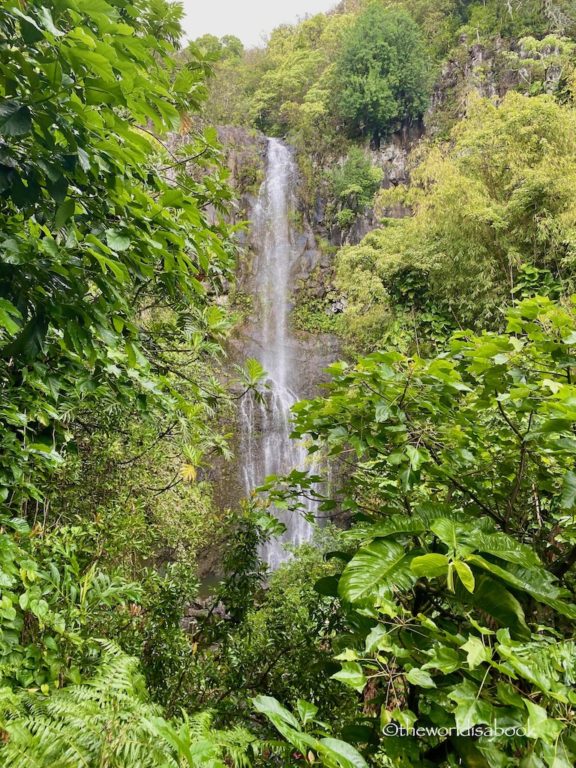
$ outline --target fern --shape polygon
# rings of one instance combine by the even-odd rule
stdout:
[[[46,696],[28,692],[18,696],[7,689],[0,690],[0,725],[4,732],[4,743],[0,750],[0,765],[4,768],[115,768],[224,768],[231,765],[237,768],[248,768],[251,764],[249,754],[257,749],[256,740],[248,731],[238,728],[222,732],[213,728],[211,714],[201,713],[173,722],[164,719],[160,708],[149,701],[143,679],[139,672],[137,660],[126,655],[112,643],[102,642],[103,654],[98,670],[92,679],[81,685],[70,686]]]

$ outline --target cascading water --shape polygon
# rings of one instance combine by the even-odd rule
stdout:
[[[296,206],[294,190],[297,177],[295,165],[289,149],[277,139],[268,139],[266,177],[252,216],[252,236],[255,259],[250,287],[256,304],[255,319],[248,330],[249,339],[245,353],[261,361],[268,375],[268,389],[261,402],[252,395],[242,398],[240,409],[240,442],[243,486],[247,495],[268,476],[305,468],[306,450],[302,444],[290,439],[290,408],[300,397],[296,353],[298,344],[290,329],[290,292],[298,258],[291,218]],[[285,533],[264,546],[261,554],[272,570],[289,557],[284,544],[301,544],[310,538],[312,528],[300,513],[277,510],[275,514],[286,526]],[[312,510],[313,502],[307,502],[308,510]]]

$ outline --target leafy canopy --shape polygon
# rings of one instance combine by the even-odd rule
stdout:
[[[506,333],[456,333],[444,353],[432,358],[408,357],[392,350],[374,353],[350,367],[343,363],[332,366],[328,396],[296,405],[296,437],[310,436],[313,452],[322,450],[347,467],[354,455],[357,463],[339,501],[357,522],[344,536],[345,548],[334,556],[346,563],[330,589],[339,596],[351,630],[342,637],[341,669],[334,677],[364,695],[357,722],[373,729],[369,739],[384,766],[424,766],[473,759],[480,765],[524,765],[517,755],[530,756],[538,765],[567,767],[573,763],[574,601],[576,478],[574,471],[575,387],[573,381],[576,335],[573,302],[566,309],[543,297],[524,300],[508,312]],[[413,725],[449,729],[436,735],[382,736],[388,723],[410,729]],[[475,739],[468,731],[478,725],[499,729]],[[311,485],[293,474],[293,493]],[[324,595],[330,586],[325,580],[318,587]]]
[[[2,459],[0,481],[15,508],[30,495],[38,497],[37,487],[44,467],[52,468],[59,460],[58,448],[70,439],[62,420],[74,408],[108,396],[119,402],[133,402],[144,410],[160,399],[185,407],[158,371],[151,370],[151,355],[136,312],[138,299],[154,293],[177,310],[200,311],[206,303],[207,285],[216,287],[232,265],[219,237],[223,230],[208,225],[202,209],[210,202],[219,209],[228,193],[216,176],[209,189],[202,184],[177,184],[171,166],[179,163],[152,134],[179,129],[183,115],[205,95],[202,68],[176,67],[173,44],[163,36],[158,7],[120,1],[111,3],[61,2],[53,8],[39,3],[27,4],[26,13],[6,1],[1,18],[0,190],[3,198],[0,279],[0,376],[7,401],[2,411]],[[216,152],[213,133],[198,139],[210,159]]]
[[[200,449],[212,397],[209,378],[187,378],[184,392],[170,375],[170,361],[159,353],[160,340],[169,338],[173,347],[186,341],[200,358],[226,326],[221,309],[209,305],[232,266],[231,250],[224,242],[227,230],[219,221],[228,193],[213,130],[193,138],[190,149],[172,149],[159,137],[189,124],[185,114],[205,97],[204,70],[197,62],[181,67],[175,59],[181,8],[163,3],[89,2],[28,3],[25,8],[6,0],[0,7],[0,373],[0,473],[2,594],[0,668],[5,684],[18,687],[61,685],[84,675],[94,648],[90,633],[105,631],[101,615],[108,611],[110,632],[121,613],[130,625],[128,605],[139,600],[139,589],[101,570],[98,553],[84,539],[95,541],[89,526],[78,525],[78,508],[69,518],[73,525],[47,537],[48,504],[38,516],[47,486],[75,450],[76,420],[88,414],[107,420],[170,418],[173,425],[187,421]],[[162,308],[162,318],[152,323],[149,306]],[[192,161],[201,152],[195,174],[180,176],[181,169],[193,170]],[[215,209],[214,223],[209,225],[204,209],[210,204]]]
[[[549,96],[527,97],[510,92],[499,105],[477,98],[470,101],[467,116],[453,130],[448,142],[428,147],[422,162],[413,172],[410,186],[380,192],[376,208],[385,218],[399,204],[414,214],[399,220],[383,218],[384,227],[369,234],[361,244],[341,250],[337,259],[337,285],[348,297],[347,313],[353,335],[373,343],[392,330],[398,339],[394,321],[418,312],[417,321],[426,321],[425,314],[433,312],[454,326],[479,328],[502,321],[499,307],[517,297],[526,279],[526,269],[539,270],[556,284],[562,277],[566,293],[572,289],[576,214],[576,127],[574,109],[558,104]],[[429,337],[429,328],[421,327],[416,330]],[[411,316],[407,321],[413,333],[414,321]],[[544,289],[542,280],[533,287]]]
[[[365,212],[372,203],[383,177],[383,171],[378,167],[373,165],[369,157],[359,148],[352,148],[344,162],[327,173],[329,188],[330,203],[335,223],[344,229],[356,220],[357,216]]]
[[[335,93],[335,104],[352,135],[368,135],[377,143],[402,121],[415,121],[423,115],[428,103],[430,64],[417,24],[404,10],[387,10],[378,2],[373,2],[356,18],[354,24],[344,37],[335,68],[335,78],[339,85]]]

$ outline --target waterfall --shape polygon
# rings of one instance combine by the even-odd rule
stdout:
[[[250,288],[255,302],[255,318],[250,327],[246,354],[260,360],[268,375],[267,390],[262,401],[251,395],[242,398],[240,409],[240,459],[244,491],[248,494],[269,475],[286,473],[296,468],[303,469],[306,464],[306,450],[302,444],[290,439],[290,408],[300,397],[297,354],[298,342],[292,334],[290,324],[290,295],[298,260],[292,217],[296,210],[295,187],[297,176],[295,164],[289,149],[280,140],[268,139],[266,176],[252,215],[252,237],[254,261]],[[310,539],[311,526],[299,513],[275,509],[275,514],[286,526],[285,533],[266,544],[260,553],[272,570],[289,557],[284,547],[285,543],[300,544]],[[307,509],[312,510],[312,502],[307,502]]]

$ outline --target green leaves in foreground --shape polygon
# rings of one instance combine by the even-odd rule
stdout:
[[[0,134],[7,136],[17,136],[25,134],[29,132],[32,126],[30,109],[26,106],[14,101],[5,101],[0,104]]]
[[[343,535],[349,546],[337,588],[352,631],[342,639],[341,670],[332,676],[370,700],[370,717],[364,708],[357,718],[364,728],[371,722],[373,743],[387,766],[405,766],[401,755],[410,754],[410,766],[429,766],[428,754],[442,754],[442,764],[567,767],[576,761],[574,735],[576,662],[573,653],[576,535],[573,467],[576,460],[575,305],[559,307],[549,299],[540,297],[524,300],[508,312],[508,333],[456,334],[443,354],[432,359],[409,358],[394,351],[374,353],[353,367],[335,364],[328,396],[297,406],[296,436],[312,435],[314,451],[326,447],[332,456],[356,454],[357,467],[345,490],[344,507],[357,512],[358,523]],[[433,729],[397,742],[380,730],[388,723]],[[475,739],[466,731],[477,726],[491,728]],[[458,733],[458,738],[438,735],[440,726]]]
[[[83,685],[74,685],[46,696],[30,692],[17,695],[6,688],[0,689],[0,724],[5,735],[0,753],[0,763],[7,768],[76,768],[80,765],[106,765],[112,768],[165,768],[170,765],[191,768],[243,768],[250,764],[250,757],[257,745],[255,738],[244,729],[238,728],[223,732],[215,728],[208,712],[171,721],[163,718],[159,707],[148,701],[136,659],[127,656],[111,643],[103,643],[103,649],[95,675]]]
[[[0,652],[0,684],[16,691],[32,689],[23,706],[43,715],[34,732],[47,732],[46,742],[29,759],[29,765],[129,764],[129,740],[100,758],[83,749],[83,738],[106,741],[106,727],[121,741],[122,701],[121,693],[108,707],[92,699],[74,721],[66,687],[90,677],[98,658],[95,636],[129,634],[140,609],[141,591],[121,573],[146,581],[144,562],[153,563],[156,551],[144,539],[159,549],[166,543],[163,525],[173,512],[165,494],[181,482],[172,479],[186,444],[222,455],[226,448],[212,433],[217,402],[227,398],[212,376],[210,361],[221,353],[227,318],[215,300],[232,268],[233,249],[222,216],[230,195],[214,129],[197,134],[189,117],[205,96],[205,70],[192,54],[185,61],[177,51],[180,8],[164,1],[131,3],[124,0],[30,0],[25,3],[0,0]],[[28,728],[23,715],[2,727],[11,734],[0,743],[0,764],[24,765],[17,727]],[[152,524],[143,536],[137,520],[143,507],[133,490],[144,495]],[[208,493],[179,497],[204,515]],[[154,741],[151,737],[133,764],[145,766]],[[165,136],[183,127],[174,151]],[[189,539],[178,538],[178,551],[189,557]],[[131,698],[127,694],[124,724],[131,720]],[[65,725],[57,718],[59,705],[68,707]],[[163,440],[170,441],[170,459],[160,453]],[[49,748],[51,734],[64,756]],[[163,639],[159,659],[169,655]],[[149,613],[142,626],[155,624]],[[74,688],[75,697],[88,691]]]
[[[245,385],[247,389],[255,390],[256,387],[263,382],[267,374],[261,363],[257,360],[253,358],[247,358],[243,367],[237,365],[237,369],[240,375],[241,380]]]
[[[1,200],[0,231],[0,387],[4,395],[0,423],[0,484],[11,489],[10,500],[14,510],[31,497],[37,499],[54,466],[47,456],[27,449],[44,430],[53,434],[55,454],[71,440],[69,426],[79,409],[120,403],[141,413],[172,411],[175,418],[211,395],[189,375],[187,399],[166,373],[175,360],[166,361],[161,348],[189,340],[190,315],[199,327],[192,341],[198,357],[207,350],[217,353],[209,340],[217,334],[202,321],[210,318],[207,296],[217,294],[232,266],[232,249],[226,241],[228,231],[220,216],[230,195],[212,131],[190,136],[191,148],[180,150],[191,157],[184,165],[165,145],[162,135],[178,129],[186,113],[197,108],[204,94],[203,71],[177,60],[173,39],[161,22],[175,10],[164,1],[131,9],[121,0],[91,4],[65,0],[49,7],[39,0],[30,1],[23,12],[16,3],[3,2],[0,17],[0,196]],[[170,343],[164,345],[159,325],[151,334],[151,316],[140,312],[150,306],[161,313]],[[202,173],[198,182],[188,173],[198,152],[202,155]],[[210,223],[202,211],[209,205],[217,214]]]
[[[331,768],[368,768],[367,764],[359,752],[348,743],[325,735],[317,736],[325,730],[326,726],[313,718],[314,705],[306,702],[299,702],[298,707],[300,721],[274,698],[269,696],[258,696],[253,699],[254,708],[268,719],[286,740],[300,752],[307,757],[308,762],[312,763],[319,760],[321,765]]]
[[[391,595],[394,588],[409,589],[415,580],[410,570],[410,559],[401,545],[386,540],[377,540],[360,549],[348,564],[343,573],[339,583],[339,593],[342,598],[351,602],[359,602],[367,598],[372,598],[376,595]]]

